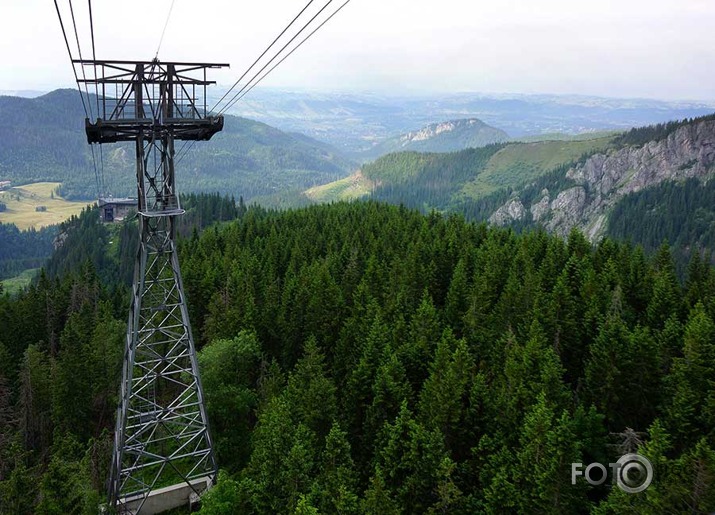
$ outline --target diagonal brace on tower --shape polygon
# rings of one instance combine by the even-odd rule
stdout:
[[[229,66],[224,64],[159,62],[155,61],[119,61],[75,60],[72,64],[94,70],[92,78],[80,80],[97,86],[98,120],[86,120],[86,133],[89,144],[131,141],[135,143],[139,231],[140,243],[136,259],[131,309],[129,318],[109,484],[109,503],[121,513],[155,513],[187,503],[190,492],[199,495],[215,481],[217,471],[177,253],[175,219],[183,213],[175,185],[174,140],[206,141],[223,128],[223,116],[213,117],[207,110],[206,87],[215,83],[206,79],[207,69]]]

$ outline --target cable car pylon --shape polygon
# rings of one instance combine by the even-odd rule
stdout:
[[[229,66],[224,64],[162,62],[154,61],[119,61],[73,60],[74,66],[91,67],[94,72],[91,78],[78,79],[95,86],[99,92],[99,113],[96,120],[86,119],[86,133],[89,144],[135,142],[139,232],[139,247],[136,259],[131,307],[129,316],[109,484],[109,504],[119,513],[156,513],[184,505],[199,496],[215,482],[217,469],[176,248],[176,218],[183,214],[175,182],[175,141],[206,141],[223,128],[223,116],[211,116],[207,109],[206,88],[215,82],[207,80],[207,70]]]

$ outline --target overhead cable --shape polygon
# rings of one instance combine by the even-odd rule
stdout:
[[[163,29],[161,35],[158,46],[156,51],[155,58],[158,58],[159,51],[163,42],[164,37],[173,9],[175,0],[172,0],[168,13]]]
[[[244,91],[252,81],[270,65],[274,60],[278,58],[283,51],[325,10],[334,0],[329,0],[299,31],[256,73],[232,98],[227,105],[234,105],[234,99]],[[225,105],[219,112],[219,115],[225,112],[227,108]]]
[[[308,8],[312,4],[314,0],[310,0],[306,5],[278,35],[273,41],[247,69],[243,73],[229,89],[224,94],[219,100],[211,109],[213,112],[216,108],[231,92],[250,71],[265,55],[285,33],[298,19]]]
[[[226,109],[230,109],[234,105],[246,95],[278,66],[297,50],[314,34],[333,17],[348,4],[352,0],[346,0],[343,4],[306,37],[286,55],[254,83],[242,94],[229,104]]]

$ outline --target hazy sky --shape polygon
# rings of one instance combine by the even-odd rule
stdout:
[[[266,85],[295,88],[394,91],[477,91],[497,93],[571,93],[621,97],[715,100],[715,0],[492,0],[354,0],[268,78]],[[308,0],[199,0],[176,0],[159,57],[165,60],[193,60],[231,63],[231,70],[215,76],[221,85],[232,83]],[[0,38],[0,90],[53,88],[73,85],[73,77],[52,0],[4,0]],[[93,0],[98,59],[152,59],[172,0]],[[86,0],[73,1],[85,58],[91,54]],[[70,24],[68,0],[60,0],[66,24]],[[328,0],[314,0],[320,6]]]

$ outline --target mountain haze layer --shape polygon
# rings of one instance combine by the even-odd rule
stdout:
[[[378,143],[428,125],[449,120],[477,118],[492,126],[503,130],[515,138],[557,133],[579,134],[605,130],[623,131],[635,127],[710,114],[715,108],[713,103],[606,98],[578,95],[537,95],[462,93],[403,95],[399,92],[381,93],[294,91],[258,87],[232,109],[231,113],[258,120],[287,131],[297,131],[330,143],[345,152],[358,156]]]

